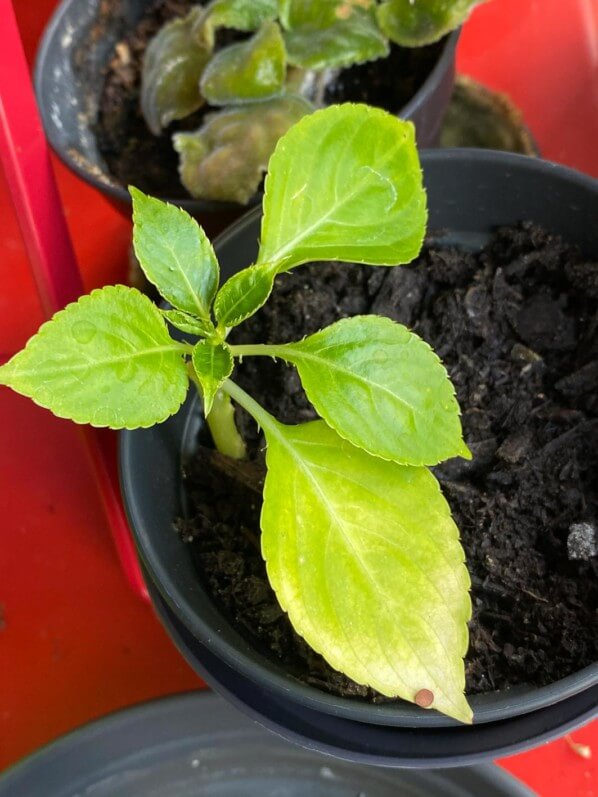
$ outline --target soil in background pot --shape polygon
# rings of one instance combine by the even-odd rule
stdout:
[[[100,98],[98,118],[95,129],[99,151],[113,176],[124,186],[132,184],[146,192],[171,197],[189,197],[178,176],[178,157],[172,146],[171,135],[177,130],[195,130],[200,127],[204,114],[219,110],[208,105],[183,120],[173,123],[158,137],[150,134],[140,110],[140,89],[142,58],[147,44],[165,22],[175,17],[184,16],[194,3],[190,0],[154,0],[134,30],[116,45],[114,55],[108,65],[104,87]],[[328,84],[324,98],[326,103],[365,102],[396,113],[406,105],[425,81],[436,63],[444,46],[444,41],[422,48],[403,48],[393,45],[389,57],[344,70]],[[218,34],[217,47],[226,46],[240,35],[232,31],[223,31]]]
[[[530,224],[500,230],[478,255],[428,246],[413,266],[390,269],[319,263],[279,277],[271,301],[231,337],[237,342],[292,342],[343,317],[366,313],[384,314],[414,329],[433,346],[450,371],[462,410],[465,438],[475,456],[471,462],[456,458],[434,469],[460,528],[472,582],[473,616],[466,668],[468,694],[474,694],[521,684],[545,685],[598,661],[598,558],[598,263],[588,263],[561,240]],[[252,462],[227,468],[209,449],[201,449],[185,475],[192,512],[177,528],[191,547],[201,581],[240,633],[302,681],[336,694],[387,700],[333,670],[296,635],[269,586],[259,550],[259,519],[264,442],[249,417],[239,410],[238,421],[252,452]],[[315,417],[293,368],[262,358],[247,358],[234,378],[280,420],[293,424]]]

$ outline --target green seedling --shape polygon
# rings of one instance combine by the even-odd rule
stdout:
[[[179,154],[179,171],[182,183],[193,197],[247,203],[256,193],[278,138],[300,118],[321,105],[325,82],[340,69],[388,56],[391,41],[410,48],[431,44],[461,24],[480,0],[245,0],[214,0],[206,5],[196,4],[186,17],[167,22],[151,40],[145,53],[142,71],[141,108],[150,131],[157,135],[174,120],[183,119],[207,103],[217,110],[208,114],[198,131],[174,134],[172,143]],[[222,28],[235,31],[245,36],[244,40],[218,49],[216,35]]]
[[[246,447],[235,425],[232,401],[245,409],[263,430],[267,444],[261,544],[270,582],[296,631],[333,666],[358,682],[469,723],[472,715],[464,694],[464,656],[468,647],[469,581],[457,528],[430,467],[452,456],[471,457],[462,437],[459,408],[445,368],[429,345],[405,327],[379,315],[345,318],[294,343],[231,345],[228,332],[251,316],[267,301],[277,276],[309,262],[337,260],[384,266],[407,264],[420,253],[428,216],[413,125],[365,105],[341,105],[321,110],[300,120],[276,145],[266,181],[259,252],[255,263],[221,284],[216,253],[199,225],[183,211],[133,189],[135,252],[148,278],[159,290],[172,309],[160,309],[135,289],[119,286],[96,290],[56,314],[0,372],[0,381],[62,417],[98,426],[132,429],[157,424],[178,411],[192,381],[198,387],[216,448],[230,457],[243,458]],[[305,391],[322,420],[293,426],[280,423],[234,381],[235,361],[250,356],[277,358],[296,367]],[[168,324],[188,335],[181,341],[170,336]]]

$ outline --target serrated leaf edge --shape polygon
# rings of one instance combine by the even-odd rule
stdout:
[[[266,304],[271,294],[274,284],[274,280],[277,272],[268,264],[254,264],[231,276],[228,281],[222,285],[215,298],[214,303],[214,310],[215,316],[218,322],[224,324],[228,328],[239,325],[253,315]],[[223,291],[229,283],[238,279],[252,270],[263,270],[266,274],[269,268],[271,272],[270,276],[272,279],[269,291],[261,303],[250,311],[241,314],[225,320],[221,318],[219,310],[219,300]],[[240,305],[241,299],[236,303]]]
[[[137,199],[142,198],[155,204],[178,212],[185,220],[190,222],[197,228],[200,245],[206,243],[209,255],[211,254],[216,267],[217,278],[216,283],[216,289],[204,307],[202,300],[193,287],[183,267],[168,242],[168,237],[164,235],[164,242],[168,244],[168,249],[172,251],[174,260],[177,265],[177,269],[195,303],[198,310],[198,318],[209,321],[210,313],[210,306],[216,295],[220,272],[218,260],[211,242],[198,222],[186,211],[182,208],[169,202],[164,201],[146,194],[135,186],[129,185],[128,189],[133,201],[133,245],[137,260],[146,278],[158,290],[159,294],[173,305],[177,310],[188,313],[186,309],[180,307],[169,297],[164,294],[158,282],[147,273],[141,259],[137,253],[136,232],[143,227],[144,223],[139,217],[141,212],[137,205]],[[201,256],[200,250],[197,257]]]
[[[343,439],[352,445],[365,451],[372,456],[404,466],[423,467],[433,466],[459,455],[466,459],[471,459],[472,455],[462,437],[459,446],[454,453],[442,456],[434,461],[406,460],[393,456],[378,453],[355,442],[336,426],[333,418],[329,412],[325,413],[318,409],[317,411],[321,418]],[[293,351],[293,346],[299,346],[310,338],[323,332],[330,328],[349,323],[356,319],[378,319],[387,325],[398,325],[393,320],[387,317],[374,314],[354,316],[340,320],[308,336],[295,343],[285,344],[276,347],[276,355],[286,361],[285,352]],[[458,417],[462,415],[461,409],[457,399],[454,385],[441,359],[429,344],[417,334],[409,330],[410,334],[415,336],[433,357],[437,365],[441,367],[451,387],[451,395],[452,403],[456,406]],[[312,406],[316,407],[311,389],[305,386],[301,380],[304,391]],[[299,368],[293,357],[287,358],[297,369],[300,379],[301,375]],[[358,378],[352,371],[346,371],[353,378]],[[300,356],[304,354],[298,349]]]
[[[377,118],[391,119],[400,122],[406,132],[398,146],[401,147],[407,140],[408,135],[407,130],[411,130],[411,138],[415,141],[415,128],[412,122],[398,119],[387,111],[361,103],[344,103],[339,105],[323,108],[303,117],[279,140],[271,156],[264,183],[263,210],[261,229],[261,241],[256,266],[269,262],[277,265],[279,273],[301,265],[307,261],[294,262],[289,268],[287,263],[289,255],[305,237],[311,234],[332,212],[337,210],[338,204],[309,228],[303,229],[292,241],[286,241],[278,251],[264,257],[262,253],[264,241],[268,238],[265,228],[266,216],[266,205],[272,181],[281,179],[271,169],[272,164],[278,157],[282,157],[288,146],[288,134],[298,135],[300,131],[303,135],[310,125],[317,125],[322,115],[342,117],[347,108],[358,109],[365,114],[361,127]],[[426,193],[423,189],[422,196],[425,217],[418,246],[418,253],[423,244],[428,216]],[[371,262],[354,255],[353,262],[367,265]],[[409,261],[402,261],[399,265],[406,265],[419,255],[415,254]],[[317,255],[312,255],[309,261],[317,260]],[[390,158],[393,153],[385,155],[385,159]],[[327,245],[322,249],[329,249],[331,245]],[[414,186],[415,193],[420,186]],[[420,175],[424,174],[420,166]],[[410,204],[410,199],[404,204]],[[345,196],[343,202],[347,201]]]
[[[54,321],[69,313],[70,309],[77,305],[88,304],[91,299],[99,294],[104,294],[111,292],[120,294],[133,292],[147,302],[148,313],[153,313],[155,317],[159,319],[168,334],[168,328],[159,311],[147,296],[136,289],[122,285],[115,285],[94,289],[88,294],[81,296],[77,301],[69,303],[66,307],[54,314],[52,318],[43,323],[36,333],[28,340],[24,348],[0,368],[0,385],[8,386],[16,392],[27,397],[36,405],[51,412],[54,416],[71,421],[80,425],[86,425],[96,428],[109,428],[115,430],[127,429],[150,428],[164,421],[178,412],[185,400],[188,388],[188,381],[176,409],[150,421],[139,420],[124,426],[118,426],[98,424],[84,416],[74,417],[55,410],[29,393],[24,393],[13,386],[3,373],[10,373],[12,363],[29,349],[33,340],[44,336],[52,326]],[[173,341],[172,351],[176,351],[181,347]],[[181,354],[181,361],[184,362]]]
[[[397,693],[391,694],[375,685],[355,678],[348,672],[341,657],[336,656],[333,651],[324,651],[320,644],[318,635],[309,618],[303,612],[302,619],[304,623],[297,622],[297,618],[292,616],[289,605],[279,594],[274,585],[277,579],[272,577],[272,566],[266,556],[262,537],[262,556],[265,562],[269,581],[275,591],[278,602],[287,615],[294,629],[307,643],[315,652],[320,654],[334,669],[346,675],[356,682],[364,686],[372,686],[382,693],[389,697],[399,697]],[[465,723],[471,723],[471,708],[466,715],[452,699],[448,698],[442,685],[437,684],[435,679],[430,678],[448,702],[455,706],[456,711],[453,717]],[[276,488],[271,486],[274,478],[269,478],[271,472],[268,466],[268,452],[266,452],[267,473],[264,485],[263,496],[264,505]],[[471,618],[472,612],[472,605],[469,590],[468,592],[468,608],[464,617],[458,617],[455,621],[465,626]],[[284,436],[276,434],[278,441],[289,450],[296,460],[301,460],[294,453],[293,447]],[[434,487],[443,498],[446,509],[446,515],[452,522],[452,517],[441,490],[438,481],[434,478]],[[464,637],[465,641],[460,652],[460,657],[464,659],[469,643],[466,632]],[[470,577],[463,558],[461,567],[465,574],[466,584],[471,585]],[[272,429],[264,430],[267,438]],[[411,702],[415,702],[404,696],[400,698]],[[460,539],[458,529],[454,523],[457,532],[457,539]],[[462,695],[467,705],[466,695]],[[364,669],[368,669],[363,661]],[[315,482],[315,476],[311,479]],[[262,534],[266,533],[262,530]]]

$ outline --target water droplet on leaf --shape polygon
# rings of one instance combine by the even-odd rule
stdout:
[[[133,378],[135,374],[135,367],[132,361],[128,360],[118,364],[116,368],[116,375],[119,381],[124,382],[130,382]]]
[[[79,321],[72,325],[72,334],[77,343],[82,344],[87,344],[93,339],[97,331],[96,327],[88,321]]]

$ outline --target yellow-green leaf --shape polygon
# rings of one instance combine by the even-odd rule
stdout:
[[[219,265],[211,243],[198,223],[183,209],[144,194],[136,188],[130,187],[133,204],[133,242],[136,256],[147,278],[174,307],[206,321],[210,319],[210,307],[218,286],[219,278]]]
[[[471,457],[462,437],[459,408],[453,386],[442,363],[427,343],[403,326],[383,317],[373,316],[357,316],[342,320],[296,343],[266,347],[272,354],[296,365],[307,396],[321,417],[345,439],[374,455],[408,465],[433,465],[455,456]]]
[[[270,266],[266,265],[251,266],[232,276],[223,286],[217,295],[214,305],[214,311],[216,319],[221,326],[228,328],[238,325],[252,315],[265,304],[271,293],[276,272]]]
[[[233,358],[227,343],[213,344],[207,341],[201,341],[193,348],[192,359],[193,366],[201,386],[204,408],[204,413],[207,417],[211,411],[215,396],[223,382],[229,377],[233,369]]]
[[[202,94],[211,105],[223,105],[269,99],[282,94],[286,75],[286,52],[279,26],[273,21],[267,21],[253,37],[247,41],[231,45],[219,51],[209,63],[203,73],[200,84]]]
[[[176,310],[162,310],[162,315],[172,326],[181,331],[189,334],[204,337],[211,337],[215,331],[213,324],[207,320],[201,320],[182,311]]]
[[[207,42],[210,46],[214,46],[214,34],[220,28],[229,28],[241,31],[256,31],[265,21],[276,18],[278,11],[277,0],[212,0],[195,22],[193,34],[199,43]]]
[[[320,110],[298,122],[279,142],[270,160],[265,186],[264,209],[258,262],[277,264],[280,271],[288,270],[303,263],[321,260],[341,260],[379,265],[395,265],[409,262],[419,254],[423,240],[427,217],[426,202],[413,125],[378,109],[363,105],[345,104]]]
[[[388,42],[377,24],[373,10],[365,7],[366,3],[341,2],[337,0],[288,0],[282,4],[281,20],[287,29],[284,36],[289,62],[295,66],[318,70],[343,67],[383,57],[389,53]]]
[[[0,384],[5,384],[61,417],[95,426],[130,429],[151,426],[176,413],[184,400],[188,386],[188,377],[180,344],[172,340],[160,312],[148,298],[135,289],[116,286],[97,290],[69,305],[44,324],[23,350],[0,369]]]
[[[457,530],[436,480],[427,469],[403,466],[376,458],[344,441],[321,420],[292,428],[271,421],[263,426],[267,439],[267,472],[262,515],[262,550],[271,584],[296,631],[335,668],[361,684],[367,684],[383,694],[411,701],[424,689],[433,694],[432,707],[463,722],[471,722],[471,712],[464,694],[465,681],[463,659],[468,646],[467,623],[470,617],[469,579]]]

